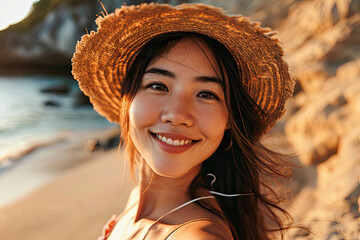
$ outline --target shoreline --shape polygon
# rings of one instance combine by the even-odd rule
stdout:
[[[55,239],[95,239],[101,235],[101,231],[107,220],[114,214],[118,214],[124,208],[129,194],[134,184],[129,175],[125,175],[123,184],[121,186],[124,164],[122,152],[115,148],[107,150],[101,150],[92,152],[84,150],[84,144],[89,140],[95,139],[101,142],[119,133],[118,129],[110,128],[105,130],[95,130],[70,133],[65,140],[46,146],[37,149],[23,157],[20,164],[6,172],[0,174],[1,205],[0,210],[0,239],[21,239],[36,240]],[[27,192],[19,193],[19,187],[29,187]],[[25,174],[26,170],[31,173]]]
[[[35,151],[37,151],[44,147],[51,146],[58,143],[65,141],[69,134],[69,131],[65,131],[57,134],[55,136],[46,138],[42,140],[39,140],[32,144],[21,148],[19,150],[12,152],[10,152],[2,156],[0,156],[0,175],[2,171],[6,170],[6,168],[11,167],[19,162],[28,155]]]
[[[21,150],[2,161],[0,161],[1,165],[0,170],[0,195],[2,196],[0,200],[0,208],[1,208],[25,196],[53,179],[77,166],[89,161],[96,156],[99,152],[92,152],[84,148],[88,141],[96,141],[101,142],[119,135],[119,130],[115,128],[104,128],[104,129],[69,131],[63,132],[51,138],[41,141]]]

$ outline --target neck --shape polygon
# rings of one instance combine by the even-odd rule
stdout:
[[[152,220],[155,220],[159,218],[176,207],[190,200],[191,198],[188,193],[191,183],[198,174],[200,170],[201,166],[195,167],[186,174],[178,178],[173,178],[161,176],[151,171],[148,165],[144,161],[140,166],[140,178],[138,190],[138,202],[137,213],[135,218],[135,222],[144,218]]]

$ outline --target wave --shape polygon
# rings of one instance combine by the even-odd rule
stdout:
[[[0,155],[0,173],[6,169],[8,169],[12,167],[20,160],[25,156],[30,154],[40,148],[45,147],[56,144],[65,140],[67,136],[68,132],[62,132],[57,135],[43,139],[39,139],[36,141],[31,143],[27,143],[17,147],[16,150],[10,151]]]

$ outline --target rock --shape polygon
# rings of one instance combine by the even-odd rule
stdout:
[[[50,100],[48,100],[44,102],[44,106],[53,107],[60,107],[60,104],[58,102]]]
[[[84,150],[86,151],[93,152],[98,149],[99,145],[99,142],[97,140],[93,139],[90,139],[86,141],[84,145]]]
[[[85,106],[91,106],[91,104],[89,100],[89,97],[88,97],[81,92],[79,90],[75,95],[74,99],[73,104],[74,107]]]
[[[348,204],[349,208],[349,211],[353,214],[355,218],[359,218],[360,216],[360,209],[359,205],[360,195],[360,184],[359,182],[357,186],[345,199],[345,200]]]
[[[339,145],[339,157],[348,161],[358,162],[360,167],[360,119],[356,119],[358,120],[351,129],[351,130],[346,132],[343,137]],[[360,173],[360,169],[354,169],[359,171],[359,175]]]
[[[252,21],[258,21],[262,23],[262,26],[268,27],[275,28],[279,25],[282,20],[288,16],[289,11],[294,4],[296,4],[297,0],[284,0],[280,1],[276,0],[266,0],[268,1],[260,0],[229,0],[225,1],[211,0],[207,0],[203,1],[189,1],[187,2],[197,3],[201,2],[207,4],[220,7],[224,9],[228,14],[241,14],[248,17],[251,17]],[[184,1],[171,1],[170,0],[170,4],[178,4]],[[169,1],[156,1],[159,2],[169,2]]]
[[[288,51],[286,56],[289,61],[292,74],[300,83],[303,91],[298,92],[292,103],[298,110],[288,117],[285,127],[285,133],[289,141],[298,153],[299,160],[305,167],[294,171],[294,185],[300,187],[291,207],[296,223],[308,227],[314,234],[307,235],[306,231],[293,231],[291,239],[310,239],[314,236],[319,239],[358,239],[359,233],[358,223],[359,213],[360,139],[360,53],[357,46],[360,40],[359,24],[360,16],[359,9],[360,5],[359,1],[346,0],[342,1],[332,0],[316,0],[312,1],[302,1],[292,7],[287,17],[279,27],[280,36]],[[312,179],[308,183],[305,179]]]
[[[297,83],[298,81],[301,86],[301,89],[306,92],[315,92],[321,90],[326,80],[333,76],[332,75],[329,71],[324,64],[318,63],[317,64],[313,64],[300,69],[299,68],[293,69],[291,73],[292,73],[293,77],[297,79]]]
[[[123,0],[111,0],[101,1],[106,9],[105,11],[98,0],[73,0],[69,1],[47,0],[43,0],[34,4],[33,11],[23,22],[14,25],[5,30],[0,32],[0,51],[2,56],[0,59],[0,71],[11,70],[16,71],[20,68],[31,69],[41,69],[45,68],[54,71],[63,71],[64,74],[70,72],[71,59],[75,48],[76,42],[86,33],[96,29],[95,20],[99,15],[113,12],[117,8],[122,6],[126,2],[127,5],[144,3],[143,1],[132,0],[131,2]],[[181,1],[172,1],[176,4],[181,3]],[[164,0],[159,2],[169,2]]]
[[[360,58],[357,59],[352,61],[348,61],[348,62],[338,67],[336,71],[336,77],[339,79],[352,79],[357,77],[360,76]]]
[[[115,136],[110,137],[104,141],[100,142],[99,147],[100,148],[104,150],[107,150],[112,149],[118,147],[120,142],[120,138],[119,135],[115,135]]]
[[[44,93],[60,94],[64,95],[69,93],[70,91],[70,87],[67,85],[64,84],[60,85],[52,86],[41,89],[41,92]]]
[[[86,33],[86,28],[90,30],[94,29],[95,25],[94,21],[98,12],[100,12],[101,5],[96,1],[74,0],[76,1],[48,1],[44,6],[43,1],[37,3],[37,11],[31,13],[25,23],[12,26],[0,33],[0,51],[2,54],[0,61],[0,68],[52,68],[55,70],[62,68],[69,72],[70,60],[74,51],[76,42],[82,35]],[[32,19],[40,19],[29,26],[25,24]]]
[[[359,186],[358,177],[360,173],[359,164],[360,158],[345,158],[341,155],[342,149],[340,148],[338,154],[334,155],[322,163],[316,166],[317,173],[310,177],[316,176],[316,186],[305,186],[302,190],[296,197],[292,205],[292,212],[296,217],[297,222],[306,226],[313,230],[318,239],[329,239],[336,236],[340,239],[357,239],[358,234],[357,219],[359,215],[358,210]],[[302,238],[300,233],[296,231],[293,235],[298,236],[293,239],[310,239],[308,238]]]
[[[114,148],[119,147],[120,138],[119,136],[120,134],[119,129],[113,129],[113,130],[109,132],[101,139],[90,139],[85,142],[84,146],[84,150],[92,152],[100,151],[104,151],[109,150]]]
[[[304,94],[296,96],[295,100],[301,107],[288,121],[285,128],[286,135],[296,150],[301,153],[300,158],[305,165],[320,163],[325,160],[338,151],[339,143],[342,138],[346,136],[356,126],[360,125],[360,114],[353,110],[352,98],[351,90],[360,88],[360,83],[355,79],[340,83],[334,79],[324,84],[323,91],[317,94],[309,95]],[[296,99],[303,99],[298,101]]]
[[[292,5],[286,18],[281,21],[278,27],[279,36],[286,48],[286,58],[289,63],[292,74],[301,84],[305,91],[314,91],[321,90],[324,81],[334,76],[338,68],[345,63],[359,59],[360,49],[357,47],[360,40],[360,13],[351,8],[358,9],[358,1],[346,0],[341,1],[335,0],[317,0],[315,1],[300,1]]]

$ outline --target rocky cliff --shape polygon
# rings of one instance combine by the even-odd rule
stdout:
[[[294,170],[294,180],[290,183],[295,192],[290,210],[293,214],[297,223],[307,226],[313,231],[313,235],[296,229],[292,230],[289,239],[359,239],[360,165],[360,27],[360,0],[314,0],[310,1],[290,0],[231,0],[222,2],[213,0],[205,0],[201,2],[225,8],[231,14],[240,13],[249,16],[254,20],[262,21],[262,26],[269,26],[277,30],[285,48],[287,61],[289,62],[292,75],[297,81],[294,98],[287,106],[287,113],[264,141],[276,145],[282,151],[295,153],[293,158],[301,167]],[[95,28],[93,24],[96,14],[101,14],[102,6],[95,0],[73,1],[59,1],[46,13],[42,19],[26,29],[16,30],[15,26],[0,34],[0,50],[3,56],[0,60],[0,68],[24,66],[37,67],[61,67],[69,65],[76,41],[86,32],[85,27],[90,31]],[[105,8],[110,12],[117,6],[122,5],[123,1],[104,1]],[[162,1],[177,5],[179,1]]]
[[[311,239],[317,237],[321,239],[360,239],[359,219],[360,185],[360,60],[360,0],[317,0],[315,1],[300,1],[292,6],[286,18],[281,21],[277,28],[284,45],[287,50],[287,59],[291,67],[292,76],[298,81],[298,91],[289,107],[290,113],[286,116],[285,135],[298,154],[298,158],[304,167],[297,171],[302,180],[302,185],[293,205],[293,212],[298,222],[307,224],[313,231],[316,237],[311,237],[303,233],[297,233],[297,239]]]
[[[0,32],[0,52],[2,56],[0,60],[0,72],[15,72],[33,70],[44,70],[70,73],[70,60],[74,51],[76,42],[80,40],[81,36],[92,30],[96,30],[95,20],[97,16],[105,14],[106,11],[111,12],[116,8],[124,4],[138,4],[152,1],[128,0],[104,0],[100,1],[96,0],[42,0],[33,4],[33,9],[29,16],[21,22],[10,27]],[[182,1],[160,1],[156,2],[165,3],[178,4]]]
[[[29,16],[22,22],[15,25],[11,26],[0,33],[0,50],[2,57],[0,60],[0,71],[8,70],[20,71],[26,69],[48,69],[58,71],[69,72],[70,68],[70,60],[74,51],[76,42],[88,31],[95,30],[96,26],[94,22],[97,16],[104,13],[102,5],[96,0],[42,0],[34,4],[33,9]],[[116,7],[122,5],[125,1],[107,0],[103,0],[103,5],[109,11],[113,11]],[[132,1],[138,3],[142,1]]]

